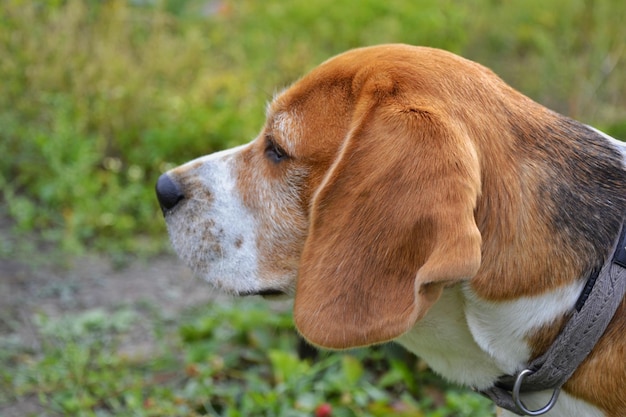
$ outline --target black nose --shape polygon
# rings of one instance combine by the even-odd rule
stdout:
[[[163,212],[173,209],[179,202],[185,198],[185,197],[180,187],[166,174],[162,174],[159,178],[156,184],[156,192],[159,203]]]

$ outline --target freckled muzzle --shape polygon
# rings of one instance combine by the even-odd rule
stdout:
[[[271,286],[259,280],[259,267],[257,241],[258,224],[253,213],[245,204],[237,183],[238,174],[236,160],[238,148],[201,157],[175,168],[159,177],[155,186],[156,196],[166,221],[167,229],[172,247],[181,260],[197,275],[221,291],[231,294],[253,294],[262,292],[269,288],[266,295],[273,295],[276,279],[270,282]]]
[[[168,212],[175,208],[178,203],[185,198],[185,196],[179,185],[174,182],[168,174],[162,174],[157,181],[155,188],[156,194],[162,211],[164,215]]]

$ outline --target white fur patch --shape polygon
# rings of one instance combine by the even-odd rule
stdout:
[[[584,282],[579,282],[536,297],[526,297],[513,301],[495,303],[479,299],[466,287],[458,286],[446,289],[439,300],[421,321],[416,324],[410,331],[395,340],[425,360],[435,371],[451,381],[481,389],[489,387],[502,374],[513,374],[521,369],[529,360],[531,351],[526,339],[533,332],[571,310],[579,295]]]
[[[537,296],[531,297],[522,297],[513,301],[499,302],[491,302],[478,298],[467,286],[464,291],[467,299],[466,310],[467,322],[477,344],[492,356],[498,367],[508,374],[513,374],[529,361],[531,351],[526,339],[531,333],[554,321],[571,310],[579,296],[586,282],[580,281]]]
[[[504,373],[497,367],[491,357],[478,346],[471,333],[464,316],[464,299],[461,287],[457,286],[445,289],[441,297],[423,318],[408,332],[396,339],[397,342],[426,361],[433,370],[447,379],[457,383],[482,389],[490,387],[495,379]]]
[[[241,197],[237,188],[233,165],[233,157],[244,147],[239,147],[193,160],[172,171],[173,180],[177,180],[176,172],[184,173],[185,180],[193,179],[194,187],[187,187],[185,199],[166,218],[169,233],[174,249],[184,262],[196,273],[221,290],[232,293],[251,292],[261,289],[257,276],[258,258],[255,233],[257,226],[251,213],[243,206]]]

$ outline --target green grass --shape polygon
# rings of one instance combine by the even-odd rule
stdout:
[[[174,323],[153,312],[149,328],[153,347],[149,354],[130,354],[122,349],[125,339],[136,333],[140,312],[129,309],[113,311],[93,310],[52,320],[39,315],[34,322],[42,343],[39,350],[30,352],[10,347],[5,340],[0,360],[0,393],[0,406],[24,398],[36,398],[43,416],[217,416],[240,417],[259,416],[300,417],[313,416],[317,407],[325,403],[331,405],[333,417],[373,417],[393,415],[409,417],[483,417],[493,411],[493,405],[475,394],[444,385],[423,369],[421,364],[397,348],[387,346],[338,354],[323,354],[315,361],[299,359],[295,351],[296,341],[290,316],[286,311],[269,311],[266,303],[244,302],[190,311]]]

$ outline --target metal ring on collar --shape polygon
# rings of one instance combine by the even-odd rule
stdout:
[[[512,397],[516,405],[525,415],[532,416],[538,416],[546,413],[553,408],[557,401],[560,392],[560,388],[555,388],[552,396],[548,404],[541,408],[537,410],[530,410],[525,406],[520,397],[520,391],[523,381],[525,377],[534,373],[535,372],[529,369],[525,369],[517,375],[513,388],[512,393]]]

